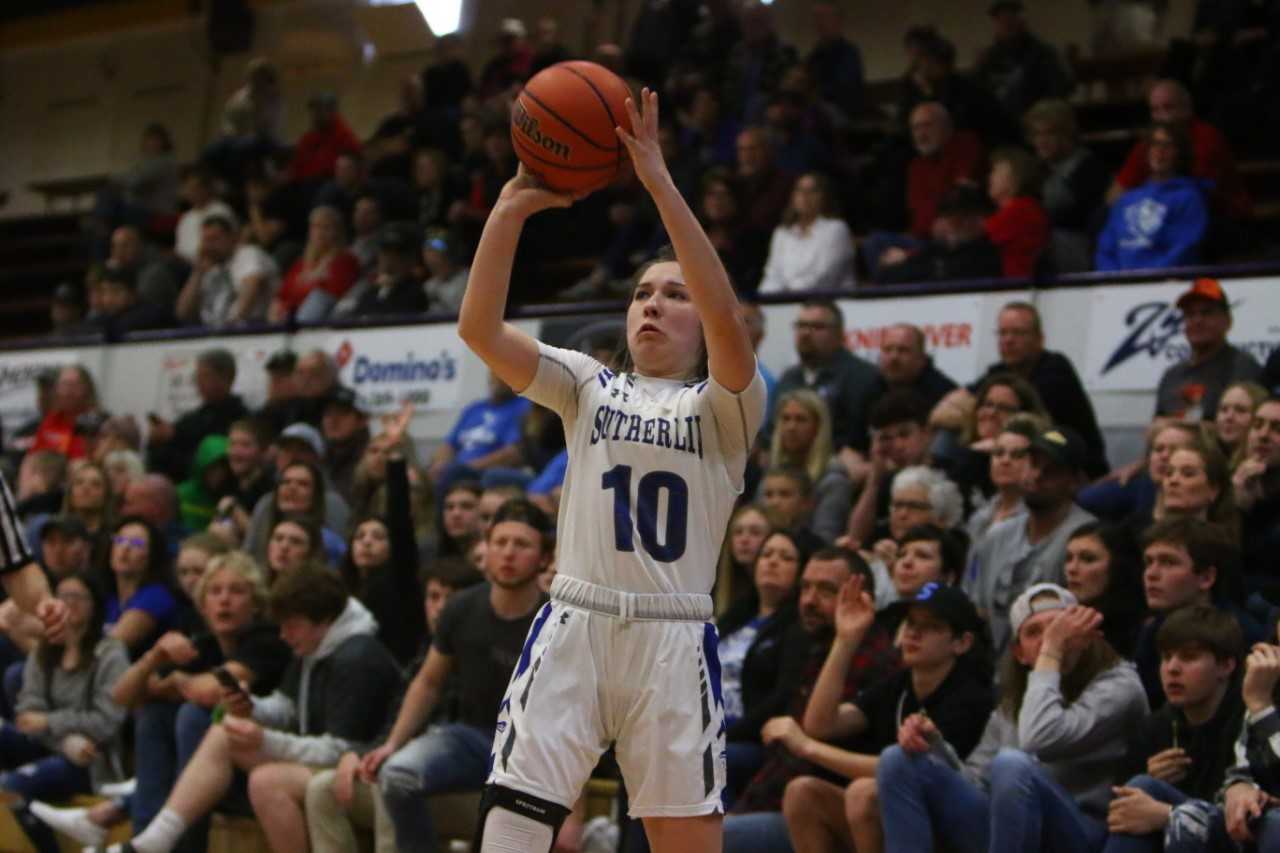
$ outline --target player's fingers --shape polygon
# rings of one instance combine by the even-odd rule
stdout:
[[[659,122],[659,104],[657,92],[652,90],[646,90],[646,110],[645,119],[647,128],[652,134],[656,138]]]

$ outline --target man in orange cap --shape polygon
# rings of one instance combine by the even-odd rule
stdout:
[[[1262,368],[1252,356],[1228,343],[1227,336],[1232,324],[1231,307],[1218,279],[1198,278],[1177,300],[1177,306],[1183,313],[1185,335],[1191,351],[1189,357],[1169,367],[1162,376],[1157,389],[1156,415],[1178,417],[1191,420],[1213,420],[1221,392],[1233,382],[1243,380],[1261,381]]]

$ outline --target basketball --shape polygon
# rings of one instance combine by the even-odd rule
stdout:
[[[613,130],[619,126],[630,132],[631,127],[624,102],[630,95],[628,87],[620,77],[602,66],[589,61],[565,61],[544,69],[529,80],[512,107],[511,139],[516,153],[526,168],[547,187],[558,192],[583,193],[597,190],[611,183],[618,176],[627,151]]]

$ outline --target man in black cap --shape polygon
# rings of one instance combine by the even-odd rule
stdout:
[[[74,515],[64,514],[50,517],[40,529],[41,550],[40,562],[54,583],[71,574],[87,571],[90,567],[94,539],[81,519]]]
[[[1252,355],[1229,344],[1226,339],[1232,325],[1232,308],[1218,279],[1197,278],[1176,302],[1184,317],[1184,332],[1191,352],[1187,358],[1167,368],[1157,387],[1156,415],[1195,420],[1214,420],[1220,395],[1232,382],[1245,380],[1263,382],[1263,370]]]
[[[300,410],[294,373],[297,362],[297,355],[289,350],[278,350],[269,357],[264,366],[267,376],[267,395],[265,404],[254,414],[269,426],[272,435],[278,435],[284,428],[300,419]]]
[[[364,291],[351,313],[352,316],[411,314],[420,313],[428,309],[426,293],[416,274],[416,260],[420,237],[416,226],[403,222],[395,222],[384,225],[378,235],[377,269],[370,288]]]
[[[356,393],[352,389],[338,385],[327,400],[323,410],[321,425],[325,446],[323,467],[329,481],[329,486],[344,498],[348,503],[352,503],[352,491],[355,469],[370,440],[367,415],[362,409]]]
[[[880,259],[875,280],[881,283],[936,281],[1002,277],[1003,271],[1000,253],[986,235],[984,220],[992,211],[991,203],[983,191],[974,186],[958,185],[949,190],[940,203],[937,217],[932,227],[933,239],[915,252],[890,247]]]
[[[1040,581],[1062,584],[1067,542],[1071,533],[1083,524],[1096,519],[1074,503],[1074,496],[1083,483],[1089,452],[1080,436],[1068,427],[1056,426],[1043,431],[1032,443],[1030,463],[1024,498],[1028,513],[997,522],[974,544],[963,586],[989,621],[994,650],[998,657],[1010,639],[1009,607],[1025,588]]]
[[[1070,93],[1073,82],[1056,51],[1029,31],[1024,15],[1024,4],[1015,0],[1001,0],[990,4],[988,11],[994,30],[994,43],[985,49],[974,72],[976,78],[986,89],[994,94],[1007,114],[1016,121],[1037,101],[1047,98],[1064,98]]]

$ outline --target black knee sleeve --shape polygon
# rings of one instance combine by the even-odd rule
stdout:
[[[482,851],[486,820],[490,811],[495,808],[501,808],[514,814],[545,825],[551,829],[551,843],[553,844],[561,826],[571,810],[558,804],[518,791],[503,786],[489,784],[483,790],[476,834],[472,851]],[[530,851],[530,853],[543,853],[540,851]],[[545,852],[549,853],[551,844]]]

